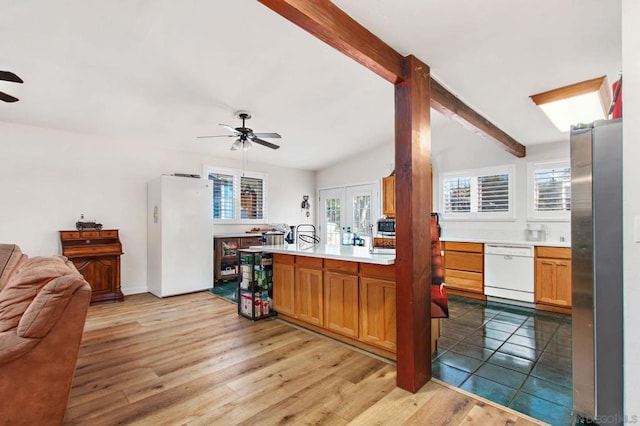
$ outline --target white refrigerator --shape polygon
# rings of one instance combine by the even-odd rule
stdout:
[[[210,181],[203,179],[164,175],[150,181],[148,185],[147,245],[147,285],[149,292],[159,297],[163,297],[205,290],[213,287],[213,253],[212,190]]]

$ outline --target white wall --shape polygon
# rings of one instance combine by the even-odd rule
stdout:
[[[453,237],[464,237],[495,238],[496,232],[511,239],[523,239],[526,225],[527,199],[527,162],[538,162],[569,159],[569,147],[568,136],[567,141],[528,147],[526,159],[519,159],[503,150],[497,145],[474,134],[452,121],[432,129],[432,156],[434,199],[434,210],[438,211],[438,173],[442,172],[511,164],[516,165],[516,220],[505,222],[443,221],[443,235]],[[394,169],[394,143],[391,141],[387,144],[372,148],[369,152],[356,158],[349,159],[317,172],[316,184],[319,189],[337,186],[379,181]],[[545,222],[549,230],[548,240],[558,240],[561,235],[570,241],[570,222]]]
[[[640,184],[640,170],[637,165],[640,154],[640,94],[640,30],[637,24],[637,18],[640,14],[640,3],[636,0],[622,0],[622,61],[624,81],[623,86],[623,116],[626,117],[623,126],[623,175],[624,283],[624,351],[625,413],[640,420],[640,354],[640,308],[640,244],[634,240],[634,220],[640,221],[640,197],[637,189]]]
[[[0,212],[0,242],[18,244],[29,256],[57,254],[61,253],[58,234],[59,230],[73,229],[81,213],[88,219],[95,219],[107,229],[119,229],[124,251],[122,258],[122,289],[125,294],[146,292],[146,183],[161,174],[180,173],[202,174],[202,163],[241,169],[241,160],[208,157],[192,152],[162,150],[152,141],[115,140],[0,122],[0,193],[2,197],[2,208]],[[315,194],[315,173],[306,171],[269,166],[250,161],[247,169],[268,173],[268,219],[270,223],[285,222],[296,224],[301,220],[300,204],[303,194]],[[256,225],[245,226],[215,227],[214,233],[243,232]]]
[[[356,157],[347,159],[330,167],[317,171],[316,182],[317,188],[321,189],[349,185],[374,182],[380,182],[381,178],[389,175],[394,170],[394,162],[395,150],[393,140],[387,144],[379,145],[373,147],[367,152]]]
[[[516,221],[442,221],[443,237],[466,237],[491,238],[498,234],[507,239],[524,239],[527,220],[527,163],[560,160],[569,160],[569,142],[568,133],[565,141],[528,146],[526,158],[518,158],[500,148],[497,144],[477,136],[453,121],[439,129],[432,131],[433,149],[433,170],[434,210],[440,211],[440,203],[438,197],[439,173],[505,165],[515,165],[515,205]],[[547,241],[558,241],[561,236],[570,241],[570,222],[544,221],[548,229]]]

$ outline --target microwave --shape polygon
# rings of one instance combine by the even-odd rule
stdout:
[[[395,226],[396,222],[394,218],[382,218],[377,221],[377,230],[378,234],[385,235],[395,235],[396,231]]]

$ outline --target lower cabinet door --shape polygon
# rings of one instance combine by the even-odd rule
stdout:
[[[325,272],[324,289],[324,324],[325,328],[349,337],[355,338],[359,338],[359,303],[358,276],[334,272]]]
[[[571,260],[538,258],[536,261],[535,300],[537,303],[541,303],[555,305],[562,307],[571,307],[572,303],[571,272]]]
[[[321,327],[323,326],[323,274],[322,269],[318,269],[303,267],[296,267],[295,292],[295,317],[300,320]]]
[[[283,257],[278,255],[274,261],[273,270],[273,307],[276,312],[288,315],[294,316],[295,310],[294,292],[295,292],[294,286],[295,274],[292,256]],[[284,263],[289,260],[292,263]]]
[[[395,282],[373,278],[361,277],[360,282],[360,298],[361,340],[370,344],[392,351],[396,352],[396,299]]]

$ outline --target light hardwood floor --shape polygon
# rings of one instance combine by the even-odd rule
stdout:
[[[279,320],[250,321],[236,315],[236,306],[207,292],[159,299],[149,294],[129,296],[122,303],[90,306],[66,417],[65,424],[224,425],[318,424],[325,425],[427,425],[490,424],[529,425],[538,423],[518,414],[434,381],[428,383],[415,395],[395,387],[395,366],[324,337],[299,329]]]

